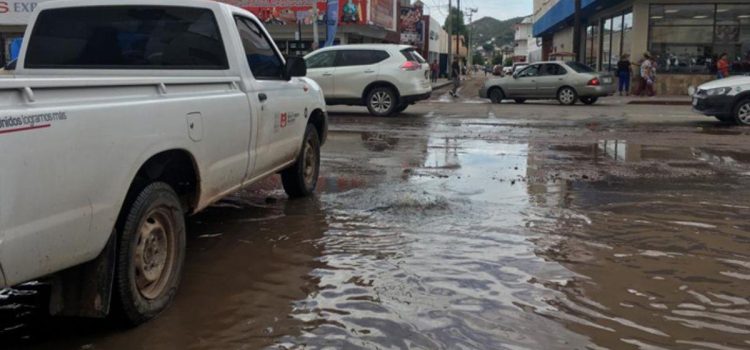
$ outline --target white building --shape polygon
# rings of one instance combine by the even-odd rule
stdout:
[[[541,60],[541,46],[539,46],[537,40],[533,35],[533,28],[534,24],[532,15],[523,19],[515,28],[515,38],[514,56],[513,58],[514,62],[532,62]]]

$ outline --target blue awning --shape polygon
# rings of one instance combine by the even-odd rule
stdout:
[[[543,16],[534,23],[533,30],[534,37],[540,37],[546,34],[550,34],[556,31],[560,25],[563,25],[574,17],[575,11],[575,0],[561,0],[556,4]],[[581,0],[581,6],[584,17],[593,13],[597,10],[600,10],[625,1],[626,0]]]

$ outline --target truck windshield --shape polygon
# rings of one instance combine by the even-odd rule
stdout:
[[[25,68],[124,69],[228,69],[226,53],[213,12],[208,9],[168,6],[93,6],[43,10],[39,15],[33,29],[25,62]]]

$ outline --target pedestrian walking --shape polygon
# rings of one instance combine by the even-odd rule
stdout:
[[[432,82],[435,83],[437,82],[439,73],[439,65],[437,60],[435,59],[432,64],[431,67],[431,72]]]
[[[450,92],[450,94],[454,97],[458,97],[457,93],[460,86],[461,66],[459,63],[458,58],[454,58],[451,69],[451,76],[453,80],[453,88]]]
[[[730,74],[730,64],[728,58],[728,54],[726,53],[722,53],[717,63],[717,78],[720,79],[728,78]]]
[[[630,59],[629,61],[630,55],[625,53],[621,58],[622,59],[618,62],[617,69],[617,73],[619,81],[619,95],[621,96],[625,93],[625,96],[629,96],[632,71],[631,64]]]
[[[640,65],[640,77],[639,86],[637,94],[638,96],[642,96],[644,93],[649,96],[655,96],[654,88],[655,78],[654,64],[651,56],[647,51],[643,57],[642,63]]]

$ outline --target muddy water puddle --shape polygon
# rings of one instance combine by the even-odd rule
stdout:
[[[319,196],[309,200],[287,201],[275,178],[237,194],[189,220],[190,238],[185,278],[174,306],[151,324],[132,330],[120,330],[89,321],[40,317],[41,303],[32,292],[0,296],[2,318],[0,333],[12,346],[65,349],[237,349],[408,348],[431,349],[658,349],[665,348],[738,349],[750,347],[750,200],[747,149],[723,149],[688,143],[676,147],[621,139],[592,141],[558,138],[520,142],[499,132],[504,126],[429,123],[393,129],[352,123],[342,130],[334,130],[324,150]]]

